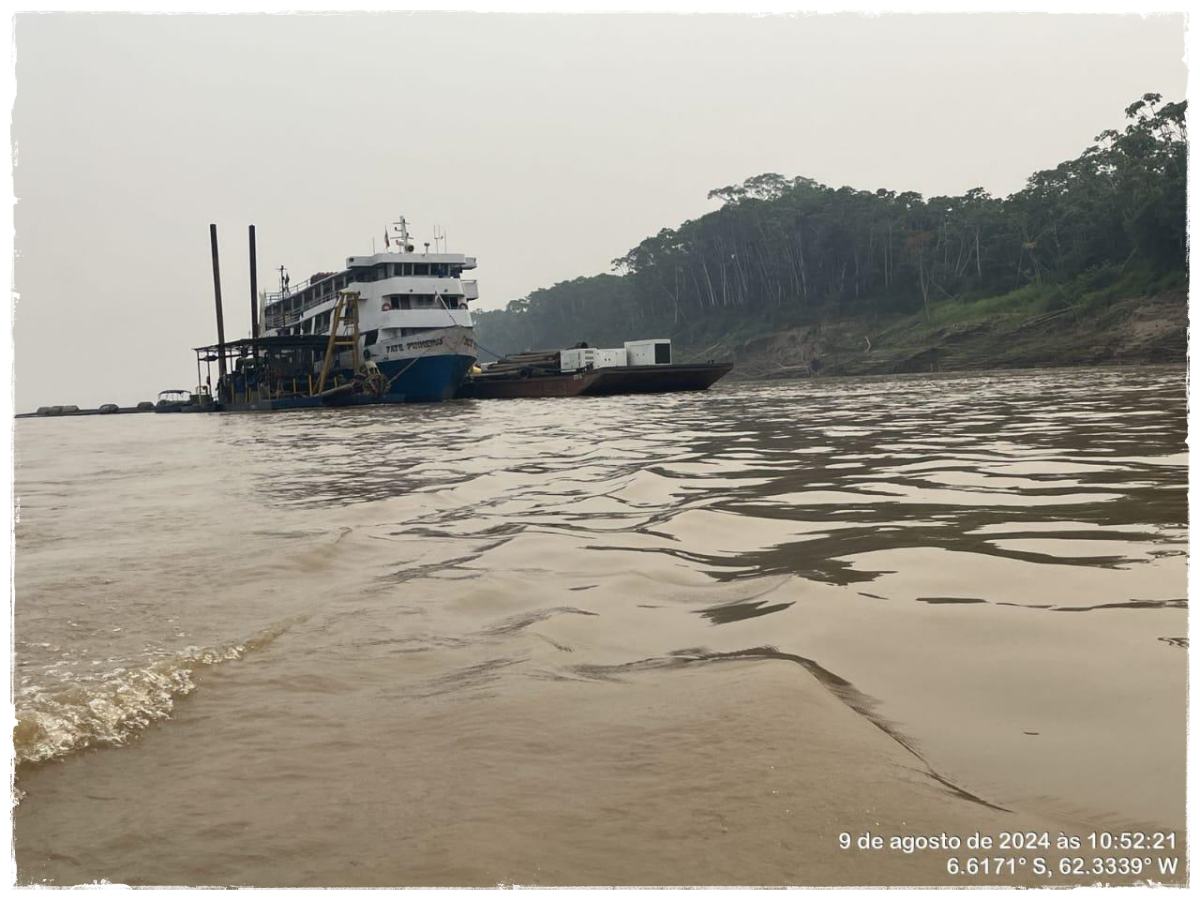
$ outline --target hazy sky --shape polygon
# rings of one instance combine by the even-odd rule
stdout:
[[[1176,99],[1184,95],[1183,16],[1028,15],[739,17],[416,14],[229,16],[20,15],[16,24],[17,88],[13,125],[16,156],[16,411],[52,403],[132,402],[195,383],[194,346],[215,341],[207,223],[220,226],[227,338],[242,337],[250,328],[245,225],[258,226],[259,286],[274,288],[273,268],[286,264],[295,282],[381,244],[385,225],[403,212],[424,242],[437,224],[447,231],[450,249],[477,256],[481,308],[493,308],[557,281],[600,272],[645,236],[714,208],[706,192],[768,170],[839,185],[948,194],[979,186],[1001,195],[1020,189],[1027,174],[1077,155],[1102,129],[1121,126],[1124,106],[1148,90]]]

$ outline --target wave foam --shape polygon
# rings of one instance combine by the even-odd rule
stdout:
[[[264,630],[244,641],[219,647],[192,647],[158,658],[141,667],[119,668],[98,676],[78,678],[52,686],[29,687],[16,696],[16,725],[13,731],[16,764],[43,762],[97,745],[122,745],[153,723],[170,717],[177,698],[195,691],[194,673],[198,668],[241,659],[249,652],[266,646],[294,624],[294,620]]]

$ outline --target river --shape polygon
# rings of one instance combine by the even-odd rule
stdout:
[[[1184,828],[1187,619],[1186,395],[1182,368],[1133,368],[721,384],[707,394],[499,401],[250,415],[141,415],[17,421],[15,438],[16,546],[14,629],[17,775],[14,842],[20,883],[349,885],[934,883],[930,860],[851,858],[836,847],[838,833],[877,829],[968,830],[1027,820],[1073,831]]]

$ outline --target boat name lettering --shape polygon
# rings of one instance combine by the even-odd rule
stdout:
[[[407,349],[423,349],[431,347],[443,345],[445,342],[444,337],[427,339],[402,343],[389,344],[385,349],[389,352],[395,352]]]
[[[444,344],[444,337],[439,337],[435,339],[428,339],[417,341],[409,342],[405,345],[407,349],[421,349],[440,345]]]

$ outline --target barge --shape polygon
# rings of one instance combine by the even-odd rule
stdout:
[[[459,390],[458,397],[477,399],[501,399],[586,396],[706,390],[733,368],[731,363],[674,364],[671,360],[671,344],[669,340],[628,341],[623,348],[605,349],[591,348],[584,344],[566,350],[536,351],[505,357],[472,373]]]

